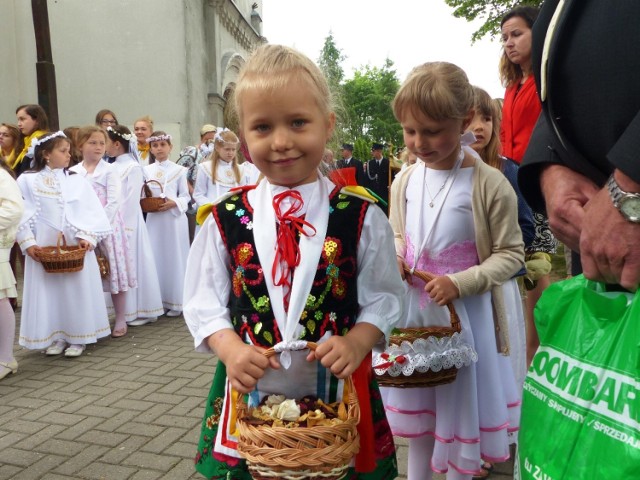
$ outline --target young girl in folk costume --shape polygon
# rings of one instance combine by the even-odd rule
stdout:
[[[199,165],[193,197],[198,207],[212,202],[233,187],[248,184],[242,168],[238,163],[237,157],[239,141],[235,133],[227,129],[218,129],[214,138],[214,149],[211,160],[203,162]]]
[[[468,479],[478,471],[481,456],[490,461],[505,461],[509,456],[507,431],[510,426],[505,392],[497,352],[507,353],[506,339],[500,336],[500,345],[496,345],[496,323],[500,333],[506,333],[501,285],[522,269],[524,258],[522,235],[517,223],[517,203],[515,193],[501,173],[483,163],[470,148],[462,148],[461,137],[473,117],[474,93],[465,73],[454,65],[438,61],[414,68],[393,101],[394,114],[402,125],[405,144],[419,158],[416,163],[399,173],[392,186],[390,222],[394,231],[400,270],[411,269],[427,271],[436,277],[427,284],[407,273],[406,317],[401,324],[402,328],[450,325],[449,311],[444,306],[452,301],[461,320],[460,351],[466,354],[465,362],[453,383],[427,388],[383,388],[383,398],[394,434],[409,438],[408,478],[412,480],[431,479],[433,471],[447,474],[447,479]]]
[[[310,59],[290,48],[276,45],[260,46],[240,72],[234,96],[240,129],[252,161],[266,178],[257,185],[221,198],[192,245],[185,288],[185,317],[198,351],[215,352],[219,360],[208,400],[195,468],[208,478],[251,479],[245,461],[238,457],[235,431],[235,399],[239,393],[250,393],[250,405],[269,392],[297,399],[308,393],[325,399],[342,396],[343,380],[353,374],[361,407],[360,450],[347,478],[396,478],[395,449],[385,416],[376,382],[371,379],[370,349],[387,335],[401,314],[403,289],[393,258],[392,234],[383,211],[367,201],[345,193],[317,171],[335,123],[329,89],[321,71]],[[264,349],[278,344],[290,358],[291,365],[263,355]],[[289,350],[296,339],[320,342],[315,353]]]
[[[134,121],[134,131],[137,141],[137,157],[141,165],[144,166],[148,165],[152,160],[150,156],[150,145],[146,139],[152,135],[154,123],[153,120],[150,116],[146,115]]]
[[[9,299],[17,297],[16,280],[9,263],[10,252],[15,242],[17,227],[24,210],[24,205],[21,193],[14,179],[14,175],[9,166],[5,163],[4,158],[0,156],[0,380],[9,375],[17,372],[18,364],[13,355],[13,345],[15,334],[15,315]]]
[[[70,160],[70,142],[61,131],[40,136],[31,143],[34,148],[34,169],[26,172],[17,179],[25,202],[25,211],[20,223],[17,235],[18,244],[28,256],[25,268],[22,315],[19,344],[30,349],[47,348],[47,355],[56,355],[65,351],[65,355],[71,357],[81,356],[86,345],[110,334],[110,327],[103,295],[100,274],[97,261],[93,250],[99,240],[111,234],[111,226],[103,207],[89,182],[81,176],[66,170]],[[83,269],[77,272],[46,273],[39,260],[40,247],[57,245],[60,232],[64,235],[67,245],[78,245],[86,250]]]
[[[116,168],[102,159],[106,151],[107,134],[97,125],[80,128],[77,134],[77,147],[82,157],[82,161],[70,169],[89,180],[100,200],[111,223],[113,233],[100,241],[99,246],[100,251],[109,261],[109,275],[102,281],[106,292],[110,292],[115,311],[115,323],[112,334],[114,338],[122,337],[127,334],[126,311],[126,295],[128,290],[137,286],[135,266],[126,233],[122,213],[121,179]]]
[[[165,201],[157,212],[147,213],[146,225],[149,235],[158,273],[163,303],[168,316],[179,316],[183,309],[183,292],[186,263],[190,245],[187,218],[185,214],[191,197],[189,193],[186,176],[187,169],[169,160],[171,149],[171,136],[157,130],[148,139],[153,162],[144,168],[144,174],[147,181],[154,180],[158,183],[148,183],[154,197],[163,197]]]
[[[121,192],[122,213],[127,237],[133,260],[138,287],[126,291],[125,318],[129,326],[139,326],[156,321],[158,316],[164,313],[156,265],[149,237],[140,206],[140,196],[144,180],[143,170],[132,152],[136,149],[135,139],[128,128],[122,125],[107,128],[107,139],[106,152],[109,157],[114,158],[113,165],[118,173],[122,185]]]

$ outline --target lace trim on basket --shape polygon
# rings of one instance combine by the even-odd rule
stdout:
[[[376,375],[382,375],[386,373],[393,377],[401,375],[409,376],[416,372],[424,373],[430,370],[437,372],[454,367],[459,369],[477,361],[477,354],[473,347],[464,341],[460,334],[455,333],[451,336],[439,338],[432,336],[425,339],[421,338],[416,340],[412,343],[408,341],[403,341],[400,346],[391,344],[383,353],[377,353],[373,355],[372,363]]]

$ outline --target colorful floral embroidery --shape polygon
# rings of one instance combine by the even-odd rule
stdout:
[[[249,222],[249,217],[247,216],[243,216],[240,218],[240,222],[243,224],[247,225]]]
[[[237,209],[235,215],[236,213],[236,216],[240,217],[244,215],[245,214],[245,210],[243,209]]]

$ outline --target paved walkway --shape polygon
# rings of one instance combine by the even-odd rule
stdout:
[[[194,352],[191,337],[182,318],[161,317],[156,323],[140,327],[131,327],[127,336],[120,339],[105,338],[93,345],[79,358],[47,357],[40,351],[31,351],[15,346],[15,355],[19,363],[19,372],[0,381],[0,479],[23,480],[41,479],[50,480],[76,479],[117,480],[177,480],[202,478],[194,473],[193,462],[205,400],[215,368],[215,358]],[[405,441],[398,440],[401,479],[406,479],[407,450]],[[499,464],[491,478],[498,480],[511,479],[512,464]]]

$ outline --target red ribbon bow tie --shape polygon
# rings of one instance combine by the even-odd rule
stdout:
[[[302,210],[304,203],[300,192],[293,190],[288,190],[274,196],[272,204],[278,221],[277,231],[276,251],[272,271],[272,276],[275,286],[283,286],[285,290],[285,309],[288,309],[289,299],[291,288],[293,272],[300,262],[300,248],[295,234],[304,235],[308,237],[315,235],[316,231],[315,227],[296,214]],[[285,212],[281,212],[281,202],[287,198],[291,198],[291,204]],[[280,277],[276,280],[276,273],[278,265],[282,266]],[[309,229],[309,233],[305,230],[305,226]]]

